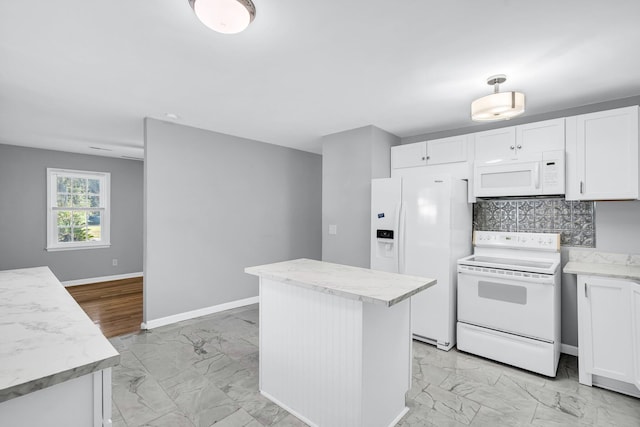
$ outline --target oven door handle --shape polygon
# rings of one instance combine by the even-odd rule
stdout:
[[[485,278],[492,278],[498,280],[506,280],[540,284],[543,285],[549,285],[553,286],[555,283],[555,276],[535,277],[531,277],[511,275],[491,273],[484,272],[478,271],[468,271],[458,267],[458,274],[463,274],[469,276],[475,276]],[[531,274],[537,274],[536,272]],[[458,283],[460,284],[460,280]]]

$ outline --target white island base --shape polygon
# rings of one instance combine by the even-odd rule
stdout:
[[[259,371],[259,389],[263,395],[311,426],[385,427],[394,425],[406,414],[405,395],[411,385],[412,339],[410,325],[410,296],[434,283],[433,279],[424,279],[401,298],[385,301],[321,286],[306,286],[295,280],[268,277],[255,270],[245,270],[260,276]],[[405,275],[415,283],[417,278]],[[372,270],[356,269],[366,273]],[[320,263],[324,266],[337,264]]]

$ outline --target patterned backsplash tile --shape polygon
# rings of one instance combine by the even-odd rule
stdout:
[[[560,233],[562,246],[595,247],[595,215],[594,202],[588,201],[567,201],[561,198],[540,199],[536,199],[481,200],[474,204],[473,215],[473,224],[474,230],[485,231],[504,231]]]

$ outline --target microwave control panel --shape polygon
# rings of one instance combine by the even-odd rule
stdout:
[[[542,165],[542,169],[541,173],[543,194],[565,194],[565,163],[564,151],[559,150],[557,151],[549,151],[543,152]]]

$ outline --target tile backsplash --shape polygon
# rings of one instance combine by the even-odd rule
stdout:
[[[561,246],[595,247],[595,215],[594,202],[588,201],[567,201],[562,198],[533,198],[531,199],[510,199],[480,200],[474,204],[473,215],[473,224],[474,230],[485,231],[504,231],[561,233]]]

